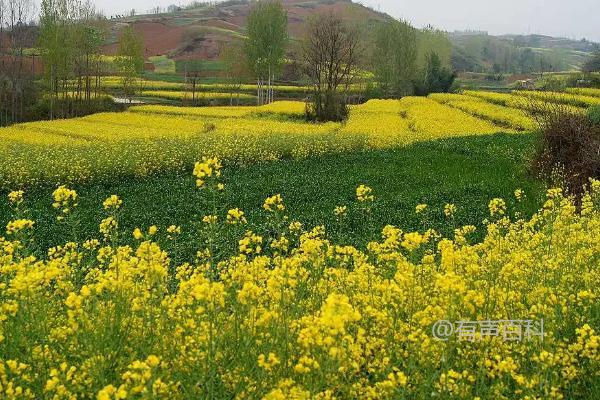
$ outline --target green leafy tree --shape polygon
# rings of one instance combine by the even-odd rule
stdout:
[[[416,91],[417,95],[427,95],[431,93],[436,93],[440,92],[445,93],[450,92],[453,86],[456,76],[453,72],[443,65],[441,60],[437,53],[432,52],[427,57],[427,64],[424,72],[424,76],[423,80],[415,83]]]
[[[417,35],[416,31],[409,23],[402,21],[392,21],[381,24],[376,28],[372,61],[376,77],[384,96],[394,98],[412,94],[413,92],[413,80],[415,79],[417,71],[416,65],[417,57]]]
[[[422,71],[427,67],[428,60],[431,53],[436,53],[442,66],[451,69],[452,48],[452,44],[446,32],[436,29],[431,26],[425,28],[417,31],[417,68]]]
[[[582,71],[585,72],[589,73],[596,72],[600,72],[600,50],[599,50],[594,53],[594,54],[590,59],[585,62],[582,68]]]
[[[248,62],[257,80],[258,90],[258,104],[272,103],[274,97],[273,84],[276,76],[280,73],[285,60],[285,54],[289,39],[287,12],[280,0],[259,0],[254,3],[248,17],[247,28],[247,37],[244,48]]]
[[[32,17],[35,3],[33,0],[7,0],[0,3],[0,125],[23,121],[25,117],[25,109],[36,101],[35,83],[33,74],[27,66],[28,57],[25,52],[30,45],[32,37],[31,30],[27,28],[27,24]]]
[[[116,61],[121,77],[121,82],[124,95],[131,101],[131,97],[138,91],[140,78],[144,70],[144,61],[143,38],[140,34],[135,31],[131,24],[123,29],[119,45]]]

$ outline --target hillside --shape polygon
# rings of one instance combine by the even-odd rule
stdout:
[[[170,7],[169,12],[114,18],[110,18],[110,35],[103,51],[110,56],[116,52],[121,28],[131,24],[144,38],[146,58],[152,62],[156,71],[171,72],[189,70],[200,64],[203,71],[219,70],[219,49],[226,44],[244,37],[247,17],[250,11],[250,3],[245,0],[231,0],[215,4],[201,3],[186,8]],[[454,32],[449,34],[453,45],[453,66],[455,70],[473,72],[532,73],[542,69],[546,71],[561,71],[578,69],[598,44],[583,40],[575,40],[539,35],[511,35],[493,36],[483,32]],[[355,25],[370,27],[377,21],[383,21],[393,18],[386,14],[378,12],[349,0],[283,0],[284,5],[288,11],[289,29],[292,39],[301,38],[306,21],[311,15],[332,12],[342,16]]]
[[[133,24],[134,28],[144,36],[146,58],[164,56],[176,61],[195,59],[214,61],[218,58],[219,49],[222,45],[244,37],[246,21],[251,5],[246,1],[227,1],[213,5],[200,5],[194,8],[177,10],[167,13],[135,16],[111,19],[111,31],[109,43],[105,46],[105,52],[110,55],[116,53],[119,31],[126,25]],[[310,15],[328,12],[333,12],[359,24],[367,24],[392,18],[387,15],[380,13],[348,0],[284,0],[283,2],[288,12],[289,29],[292,39],[298,39],[302,35],[304,23]]]
[[[490,35],[485,32],[453,32],[449,34],[453,45],[453,67],[459,71],[482,72],[525,73],[539,72],[541,68],[545,71],[563,71],[578,70],[594,50],[598,48],[598,44],[585,40],[575,40],[539,35],[506,35],[496,36]]]

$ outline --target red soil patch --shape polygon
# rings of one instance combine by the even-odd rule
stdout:
[[[178,18],[194,18],[198,17],[192,12],[178,16],[147,16],[147,20],[133,22],[135,29],[143,34],[146,51],[146,57],[157,55],[171,55],[176,59],[187,59],[191,58],[211,60],[217,59],[219,55],[219,50],[223,43],[228,43],[235,39],[228,35],[215,32],[199,35],[197,40],[185,35],[186,30],[201,26],[216,27],[241,33],[246,25],[247,18],[250,11],[250,4],[219,8],[211,15],[196,21],[193,25],[179,26],[173,23]],[[283,0],[284,5],[288,12],[289,30],[290,35],[295,38],[301,38],[305,31],[305,22],[310,16],[330,12],[348,19],[352,22],[363,22],[371,20],[382,20],[382,16],[366,8],[342,0],[329,4],[315,2],[313,6],[305,0]],[[105,47],[107,54],[115,54],[118,47],[117,43]],[[122,21],[117,24],[127,24]]]
[[[183,48],[172,58],[175,60],[188,60],[192,59],[211,60],[219,59],[220,51],[224,44],[231,42],[231,36],[210,33],[212,34],[205,34],[201,42],[195,45],[193,48],[189,49]]]
[[[161,22],[137,22],[133,24],[134,30],[142,35],[144,40],[145,57],[164,55],[176,49],[181,45],[183,32],[186,31],[184,27],[168,25]],[[118,42],[105,47],[106,54],[111,55],[116,55],[118,48]],[[121,30],[116,36],[119,40],[121,36]]]
[[[44,73],[44,69],[42,61],[40,57],[25,56],[23,59],[23,71],[27,72],[31,72],[35,75],[38,76]],[[9,70],[12,64],[16,62],[11,56],[6,56],[0,55],[0,70]]]

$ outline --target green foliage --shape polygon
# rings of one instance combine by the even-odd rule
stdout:
[[[590,73],[591,72],[600,72],[600,51],[596,51],[592,57],[582,66],[582,71]]]
[[[600,106],[594,106],[589,109],[588,114],[588,118],[593,124],[600,125]]]
[[[413,90],[413,81],[417,73],[416,63],[417,61],[417,32],[408,22],[400,21],[390,21],[379,25],[376,29],[374,41],[374,50],[372,56],[372,62],[376,78],[383,92],[383,96],[387,98],[401,97],[412,94]]]
[[[248,64],[243,51],[243,43],[239,42],[235,42],[221,48],[220,54],[220,58],[223,68],[225,85],[227,90],[231,95],[229,105],[240,105],[240,99],[239,95],[241,91],[243,83],[249,80],[251,73],[248,68]],[[237,97],[233,95],[237,93]]]
[[[591,111],[588,116],[574,113],[563,108],[545,109],[534,110],[541,127],[541,134],[532,166],[534,172],[554,185],[557,178],[561,181],[561,185],[569,194],[574,195],[579,202],[581,201],[590,178],[600,179],[600,171],[600,124],[593,123],[599,116],[598,109]]]
[[[452,44],[446,32],[430,27],[418,31],[417,36],[417,46],[418,50],[417,59],[417,68],[420,70],[424,70],[427,66],[429,57],[431,53],[437,54],[443,67],[451,69]]]
[[[223,63],[219,60],[211,60],[192,59],[188,60],[175,60],[176,72],[179,73],[210,72],[219,72],[223,70]]]
[[[333,121],[341,121],[347,118],[349,113],[349,109],[345,99],[345,95],[335,90],[324,90],[322,91],[316,91],[311,94],[311,101],[307,103],[306,110],[307,119],[309,120],[322,122]]]
[[[54,100],[54,104],[51,104],[49,98],[40,98],[35,104],[28,108],[26,116],[28,121],[36,121],[48,119],[51,107],[60,108],[64,107],[65,108],[72,107],[73,99],[63,100],[65,99]],[[110,96],[105,96],[103,95],[86,101],[86,106],[83,115],[106,112],[116,112],[124,110],[124,106],[120,104],[115,103]]]
[[[124,94],[129,97],[135,94],[138,88],[138,81],[144,71],[144,54],[143,39],[141,35],[135,31],[132,25],[129,25],[123,29],[120,39],[116,62],[122,79],[122,86]]]
[[[521,73],[526,74],[570,70],[581,63],[585,53],[567,48],[548,48],[549,44],[536,40],[524,40],[496,37],[485,34],[450,34],[454,48],[452,58],[453,68],[458,71],[506,73]]]
[[[96,94],[98,89],[96,77],[104,73],[106,58],[99,55],[107,33],[106,21],[98,17],[91,3],[87,2],[73,2],[69,0],[42,0],[40,12],[39,32],[37,42],[45,68],[44,87],[47,91],[44,95],[49,96],[51,100],[46,118],[58,118],[77,116],[90,113],[94,107],[91,101]],[[61,101],[68,97],[67,91],[73,89],[72,101]],[[34,107],[32,113],[37,112]]]
[[[415,92],[419,95],[427,95],[431,93],[447,93],[452,90],[456,75],[447,68],[443,66],[440,57],[435,53],[430,53],[428,57],[423,80],[415,82]]]
[[[561,76],[552,75],[548,75],[541,80],[537,83],[538,88],[546,91],[557,92],[562,92],[566,89],[567,85],[567,80]]]
[[[155,68],[154,72],[158,74],[176,74],[176,64],[174,60],[170,59],[167,56],[163,55],[161,56],[155,56],[149,57],[149,61],[150,61],[154,64]]]
[[[248,61],[256,76],[261,80],[269,79],[270,75],[279,73],[284,61],[285,53],[289,38],[287,27],[288,23],[287,13],[280,0],[258,0],[253,6],[248,17],[247,24],[247,39],[245,42],[245,50]]]
[[[250,229],[260,233],[263,217],[260,208],[265,198],[275,193],[281,193],[292,218],[310,227],[323,224],[337,242],[365,246],[369,241],[379,239],[382,226],[391,224],[411,230],[422,229],[422,219],[413,211],[417,204],[425,203],[439,211],[431,214],[431,227],[449,235],[453,235],[441,210],[448,201],[457,205],[456,223],[461,226],[488,218],[487,199],[498,197],[510,200],[516,187],[528,194],[520,210],[527,217],[537,210],[543,186],[528,177],[524,160],[534,152],[534,137],[529,135],[500,135],[476,136],[419,143],[407,147],[388,150],[354,152],[295,160],[289,159],[240,167],[227,167],[224,173],[226,189],[224,203],[244,210],[247,214]],[[120,220],[123,229],[130,232],[137,227],[147,227],[155,224],[162,230],[172,224],[182,226],[182,253],[192,262],[198,244],[192,240],[197,227],[193,221],[202,218],[198,214],[198,194],[189,170],[181,175],[171,173],[148,177],[100,181],[76,187],[79,197],[77,238],[97,237],[98,223],[105,217],[97,201],[113,194],[119,195],[125,204]],[[55,223],[55,211],[51,205],[52,186],[27,190],[27,207],[31,209],[31,218],[36,221],[36,236],[40,250],[68,242],[70,233]],[[356,221],[352,229],[340,230],[332,208],[336,205],[352,202],[356,186],[363,182],[374,189],[378,200],[372,216],[372,224],[365,226],[364,221]],[[0,201],[0,224],[5,225],[11,217],[7,201]],[[165,201],[165,193],[169,193],[169,202]],[[127,239],[134,244],[131,234]]]

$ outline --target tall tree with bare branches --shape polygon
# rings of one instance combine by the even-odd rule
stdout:
[[[34,83],[32,71],[29,70],[25,51],[32,40],[33,31],[30,24],[35,8],[34,0],[3,0],[0,5],[0,56],[2,67],[0,71],[0,121],[2,125],[23,121],[27,105],[33,101]]]
[[[331,13],[317,15],[309,20],[306,34],[303,44],[303,61],[307,75],[312,85],[311,97],[307,107],[307,116],[318,121],[339,121],[346,117],[348,113],[347,101],[349,88],[355,77],[358,63],[362,53],[360,42],[360,35],[358,29],[350,26],[338,15]]]

